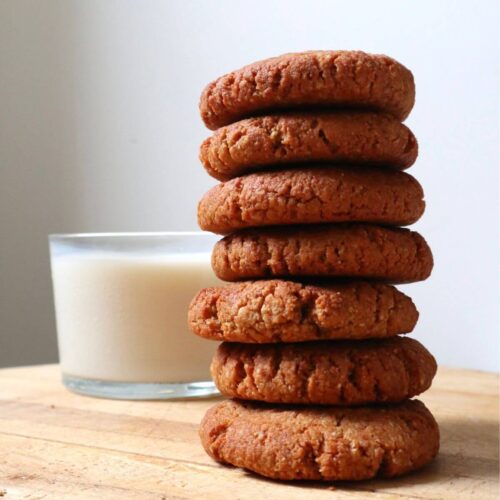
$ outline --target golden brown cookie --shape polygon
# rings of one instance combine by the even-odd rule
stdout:
[[[218,278],[228,281],[246,280],[263,278],[310,277],[354,277],[378,279],[396,283],[414,282],[426,279],[430,275],[433,265],[433,260],[431,251],[423,237],[417,233],[406,229],[385,227],[365,224],[335,224],[252,229],[239,231],[227,236],[215,244],[212,255],[212,266]]]
[[[309,285],[283,280],[261,280],[243,282],[202,289],[191,302],[188,315],[189,326],[194,333],[205,338],[222,341],[249,343],[300,342],[313,340],[383,338],[412,331],[418,319],[418,311],[410,298],[392,286],[379,283],[363,282],[352,282],[341,284]]]
[[[415,87],[412,73],[405,67],[390,57],[383,55],[368,54],[360,51],[311,51],[307,52],[286,54],[254,63],[220,77],[205,87],[200,100],[200,111],[202,119],[208,128],[213,130],[246,117],[273,110],[301,108],[315,106],[342,108],[360,108],[386,112],[403,121],[412,109],[415,98]]]
[[[392,477],[401,475],[417,469],[432,461],[439,449],[439,428],[430,411],[419,400],[408,400],[398,404],[354,408],[287,406],[226,400],[209,409],[200,426],[201,441],[208,454],[217,461],[244,468],[273,479],[290,480],[362,480],[377,477]]]
[[[396,225],[408,225],[417,221],[423,213],[425,206],[423,190],[419,183],[409,174],[395,170],[370,167],[329,167],[256,173],[234,179],[218,185],[208,191],[198,205],[198,222],[201,229],[220,234],[226,234],[242,228],[263,226],[344,222],[366,222]]]
[[[215,384],[223,395],[228,397],[276,403],[335,405],[355,405],[385,402],[398,402],[417,395],[428,389],[437,370],[436,361],[424,346],[414,339],[398,337],[388,339],[353,341],[325,341],[283,344],[246,344],[225,342],[220,344],[211,364],[211,371]]]
[[[209,174],[218,179],[224,181],[260,169],[307,162],[319,162],[333,164],[361,164],[387,166],[402,169],[409,167],[415,162],[418,152],[418,144],[412,132],[395,118],[388,114],[368,112],[310,112],[302,113],[273,115],[246,119],[219,129],[202,143],[200,150],[200,159]]]

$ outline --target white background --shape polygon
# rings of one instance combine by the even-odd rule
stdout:
[[[441,364],[491,370],[498,370],[499,247],[498,243],[499,37],[499,10],[497,1],[284,1],[22,1],[2,0],[0,10],[0,366],[56,361],[57,357],[46,236],[50,232],[196,230],[196,205],[203,192],[214,184],[197,161],[198,144],[208,135],[198,116],[197,103],[202,87],[215,77],[250,62],[285,52],[312,49],[357,49],[391,55],[413,70],[417,86],[417,103],[407,122],[419,139],[420,157],[410,172],[420,180],[426,192],[427,212],[415,226],[428,240],[435,254],[435,269],[429,281],[404,287],[422,313],[414,335],[434,353]]]

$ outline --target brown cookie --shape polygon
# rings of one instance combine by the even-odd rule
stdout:
[[[362,480],[377,477],[392,477],[401,475],[424,466],[436,456],[439,448],[439,429],[432,415],[421,401],[409,400],[397,404],[350,408],[338,407],[302,407],[274,405],[226,400],[209,409],[200,426],[201,441],[208,454],[217,461],[248,469],[269,478],[285,480]]]
[[[209,174],[218,179],[224,181],[255,170],[293,163],[312,162],[327,162],[331,164],[364,164],[386,166],[402,169],[409,167],[415,162],[418,152],[418,144],[412,132],[391,115],[381,113],[363,112],[319,112],[315,113],[287,114],[266,116],[246,119],[221,128],[203,142],[200,148],[200,159]]]
[[[241,119],[271,110],[300,108],[314,106],[342,108],[360,108],[386,112],[401,120],[405,119],[413,107],[415,96],[415,87],[412,73],[402,65],[388,56],[371,54],[358,51],[311,51],[307,52],[286,54],[254,63],[220,77],[205,87],[200,100],[200,111],[202,119],[208,128],[213,130]]]
[[[310,277],[354,277],[378,279],[396,283],[414,282],[426,279],[430,275],[433,265],[432,253],[422,236],[407,229],[385,227],[363,224],[335,224],[242,230],[227,236],[215,244],[212,255],[212,266],[217,276],[222,280],[233,281],[263,278]]]
[[[220,344],[211,364],[211,371],[215,384],[224,396],[273,403],[316,404],[327,405],[355,405],[385,402],[398,402],[422,393],[429,388],[437,369],[436,361],[423,345],[411,338],[395,337],[390,339],[355,341],[326,341],[284,344],[246,344],[225,342]]]
[[[366,222],[396,225],[407,225],[416,222],[423,213],[425,206],[423,189],[411,175],[395,170],[370,167],[329,167],[256,173],[234,179],[218,185],[208,191],[198,205],[198,223],[203,230],[224,234],[247,227],[342,222]]]
[[[208,339],[247,343],[300,342],[313,340],[383,338],[412,331],[418,319],[418,311],[410,298],[392,286],[378,283],[356,282],[318,286],[280,280],[263,280],[235,283],[220,287],[203,288],[191,302],[188,315],[189,326],[194,333]]]

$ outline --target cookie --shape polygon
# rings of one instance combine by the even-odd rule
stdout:
[[[412,132],[391,115],[381,113],[361,112],[320,112],[316,113],[286,114],[257,117],[240,121],[219,129],[202,143],[200,150],[200,159],[209,174],[219,180],[224,181],[265,167],[269,168],[292,163],[299,164],[305,162],[326,162],[330,164],[365,164],[406,169],[415,162],[418,152],[418,144]]]
[[[368,167],[329,167],[256,173],[234,179],[215,186],[206,193],[198,205],[198,222],[201,229],[220,234],[226,234],[242,228],[263,226],[344,222],[368,222],[395,225],[408,225],[417,221],[423,213],[425,206],[423,189],[411,175],[396,170]]]
[[[430,275],[433,265],[433,257],[430,249],[422,236],[407,229],[393,228],[364,224],[336,224],[254,229],[244,230],[230,234],[215,244],[212,254],[212,266],[215,273],[222,280],[233,281],[263,278],[310,277],[354,277],[378,279],[396,283],[414,282],[426,279]]]
[[[244,468],[270,478],[285,480],[362,480],[377,477],[392,477],[401,475],[420,468],[430,462],[437,454],[439,447],[439,429],[432,415],[422,402],[415,400],[408,400],[398,404],[351,408],[337,407],[295,407],[226,400],[209,409],[201,423],[200,432],[201,441],[207,453],[217,461]]]
[[[191,302],[188,315],[189,326],[194,333],[204,338],[222,341],[250,343],[297,342],[331,339],[358,339],[387,337],[412,331],[418,319],[418,311],[410,298],[392,286],[379,283],[365,282],[352,282],[318,286],[280,280],[262,280],[242,282],[202,289]]]
[[[213,130],[244,118],[272,110],[322,106],[332,108],[359,108],[386,112],[403,121],[412,109],[415,98],[415,87],[412,73],[405,67],[390,57],[383,55],[368,54],[360,51],[311,51],[309,52],[286,54],[254,63],[220,77],[208,85],[202,93],[199,106],[202,119],[208,128]]]
[[[355,405],[385,402],[398,402],[417,395],[428,389],[437,370],[436,360],[417,340],[401,337],[395,337],[390,339],[357,341],[325,341],[283,344],[246,344],[225,342],[220,344],[211,364],[212,377],[220,392],[227,397],[276,403],[335,405]]]

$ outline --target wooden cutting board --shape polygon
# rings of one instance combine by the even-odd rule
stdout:
[[[0,497],[7,499],[78,498],[119,499],[259,499],[374,498],[499,499],[499,437],[498,374],[440,368],[432,388],[422,398],[434,414],[440,425],[442,437],[440,455],[434,463],[421,471],[395,480],[334,484],[273,482],[240,470],[215,464],[204,452],[197,437],[197,426],[204,413],[217,399],[178,402],[134,402],[97,399],[72,394],[63,388],[59,381],[58,365],[0,369]]]

